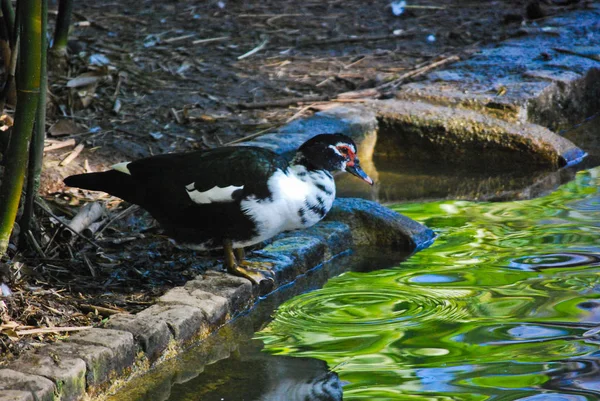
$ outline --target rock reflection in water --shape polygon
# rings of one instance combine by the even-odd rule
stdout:
[[[328,371],[326,363],[316,359],[272,356],[261,352],[262,344],[257,341],[240,344],[238,352],[234,353],[231,357],[207,366],[202,374],[186,382],[179,383],[171,388],[170,401],[196,399],[206,401],[307,401],[342,401],[342,387],[338,374]]]
[[[600,354],[596,353],[590,357],[582,358],[576,358],[564,362],[561,368],[557,370],[550,376],[550,380],[544,384],[544,388],[565,393],[580,393],[579,399],[584,400],[589,399],[584,396],[591,396],[597,399],[600,388]]]

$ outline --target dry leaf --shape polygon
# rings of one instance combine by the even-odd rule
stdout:
[[[67,119],[62,119],[64,120],[60,120],[50,127],[48,132],[50,136],[57,137],[71,135],[83,132],[83,129],[76,124],[76,123],[71,120]]]
[[[94,98],[97,85],[92,85],[88,87],[77,91],[77,94],[83,108],[87,108],[90,105]]]
[[[66,86],[70,88],[79,88],[88,86],[96,84],[106,79],[108,77],[104,71],[89,71],[91,72],[86,72],[72,79],[67,82]]]
[[[14,121],[12,117],[6,114],[4,114],[0,116],[0,123],[2,123],[0,126],[0,131],[5,131],[7,130],[14,125]]]

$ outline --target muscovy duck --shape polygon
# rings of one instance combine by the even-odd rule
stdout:
[[[320,134],[310,139],[299,147],[292,161],[288,163],[283,157],[267,149],[247,146],[226,147],[183,153],[164,154],[117,164],[109,171],[68,176],[64,181],[67,186],[103,191],[145,208],[156,219],[175,242],[184,247],[201,251],[223,248],[225,252],[225,265],[229,273],[245,277],[256,283],[265,278],[264,274],[248,267],[244,260],[243,248],[259,243],[285,231],[310,227],[323,219],[332,206],[335,196],[335,184],[331,171],[347,171],[372,185],[373,181],[360,167],[356,145],[350,138],[342,134]]]

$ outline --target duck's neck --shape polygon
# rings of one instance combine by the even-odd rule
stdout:
[[[327,170],[309,170],[302,164],[291,164],[288,169],[286,174],[293,180],[298,180],[294,186],[298,191],[294,194],[301,196],[293,201],[294,219],[297,220],[295,228],[309,227],[321,220],[331,208],[335,197],[335,183],[332,175]]]
[[[303,182],[315,184],[322,181],[328,181],[335,192],[335,187],[334,180],[332,175],[329,171],[322,169],[317,169],[308,167],[303,164],[297,164],[291,163],[289,167],[288,171]]]
[[[314,165],[302,152],[298,151],[290,163],[290,168],[296,168],[300,169],[303,167],[309,172],[313,171],[317,171],[324,170]]]

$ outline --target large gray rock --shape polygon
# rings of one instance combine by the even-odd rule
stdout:
[[[354,106],[341,106],[320,112],[309,118],[299,119],[292,122],[279,129],[276,133],[262,135],[257,139],[239,144],[245,146],[257,146],[270,149],[279,154],[290,155],[304,142],[316,135],[324,133],[341,133],[353,138],[359,149],[358,158],[371,159],[376,139],[377,121],[375,113],[366,109]]]
[[[553,169],[578,162],[586,155],[583,151],[566,139],[538,125],[526,123],[515,124],[473,111],[409,101],[391,101],[372,104],[378,108],[380,119],[380,130],[378,134],[378,154],[382,157],[400,157],[412,159],[443,160],[471,166],[494,165],[498,168],[514,168],[515,164],[521,168],[548,167]]]
[[[326,219],[345,223],[349,226],[355,245],[364,246],[392,247],[397,250],[416,251],[427,247],[435,240],[435,235],[432,230],[413,220],[389,209],[375,202],[353,198],[338,198],[335,202]]]

